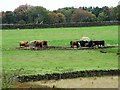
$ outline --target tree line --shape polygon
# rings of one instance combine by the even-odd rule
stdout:
[[[50,11],[45,8],[41,6],[22,5],[21,5],[18,7],[13,11],[8,11],[4,12],[3,10],[1,13],[1,15],[0,20],[2,17],[2,22],[4,24],[54,24],[58,23],[56,24],[63,23],[71,23],[84,22],[88,22],[105,21],[119,21],[119,19],[120,13],[119,15],[120,9],[120,5],[119,5],[115,7],[111,7],[105,6],[101,8],[99,7],[81,7],[77,8],[71,7],[59,8],[58,10]]]

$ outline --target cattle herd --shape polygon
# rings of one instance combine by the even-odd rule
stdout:
[[[78,41],[71,41],[70,44],[71,48],[74,48],[75,45],[77,48],[84,47],[101,47],[105,46],[105,41],[103,40],[95,40],[85,41],[82,40]]]
[[[75,45],[77,48],[84,47],[90,47],[88,48],[93,47],[104,47],[105,45],[105,41],[103,40],[91,40],[91,39],[87,37],[83,37],[78,41],[71,41],[70,44],[71,48],[74,48]]]
[[[103,40],[91,40],[88,38],[84,37],[78,41],[70,41],[70,47],[72,48],[76,47],[79,48],[86,47],[90,48],[91,46],[91,48],[96,47],[104,47],[105,45],[105,41]],[[20,48],[23,47],[29,47],[30,49],[41,48],[47,48],[48,46],[48,42],[46,41],[35,40],[31,41],[21,41],[19,44]]]
[[[47,48],[48,44],[47,45],[47,41],[33,40],[35,41],[29,41],[31,42],[26,41],[22,41],[19,43],[20,47],[29,47],[30,49],[39,48],[43,48],[43,47]]]

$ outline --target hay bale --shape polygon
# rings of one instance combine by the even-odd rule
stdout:
[[[89,41],[92,40],[88,37],[83,37],[79,40],[84,41]]]

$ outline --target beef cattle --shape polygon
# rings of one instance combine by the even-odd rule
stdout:
[[[36,47],[42,47],[42,41],[36,41],[34,42],[35,46]]]
[[[71,48],[74,48],[74,46],[77,46],[77,48],[82,47],[92,47],[92,42],[90,41],[86,41],[80,40],[82,41],[71,41],[70,44]]]
[[[95,45],[92,40],[90,40],[87,45],[87,47],[93,47]]]
[[[105,46],[105,41],[103,40],[94,40],[92,41],[94,45],[95,46],[99,46],[97,47]]]
[[[47,47],[48,46],[47,41],[42,41],[43,43],[42,42],[43,47]]]
[[[79,47],[78,41],[70,41],[70,44],[71,48],[74,48],[74,46],[77,46],[78,49]]]
[[[81,45],[81,47],[94,47],[95,46],[100,47],[105,46],[105,41],[103,40],[92,40],[88,41],[80,41]]]
[[[42,47],[47,47],[47,41],[34,41],[35,47],[39,47],[37,48]]]
[[[88,45],[88,41],[86,41],[80,40],[82,41],[78,41],[79,47],[86,47]]]
[[[19,46],[22,47],[23,46],[24,47],[28,47],[29,45],[28,41],[21,41],[20,43],[19,41]]]
[[[105,46],[105,41],[103,40],[93,40],[87,41],[82,40],[78,41],[71,41],[70,44],[71,48],[74,48],[74,46],[77,46],[77,48],[82,47],[91,47],[91,48],[95,46],[100,47]]]

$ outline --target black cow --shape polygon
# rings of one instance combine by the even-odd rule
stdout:
[[[78,41],[79,48],[80,47],[84,47],[88,46],[89,41],[85,41],[81,40],[82,41]]]
[[[92,41],[94,45],[95,46],[99,46],[97,47],[105,46],[105,41],[103,40],[94,40]]]
[[[82,47],[92,47],[96,46],[100,47],[98,46],[102,47],[100,46],[105,46],[105,41],[103,40],[94,40],[86,41],[80,40],[82,41],[71,41],[70,44],[71,48],[74,48],[74,46],[77,46],[77,48]]]
[[[103,40],[94,40],[86,41],[80,40],[82,41],[78,41],[78,46],[81,47],[90,47],[99,46],[97,47],[101,46],[99,47],[104,46],[105,46],[105,41]]]
[[[93,41],[91,39],[88,43],[87,47],[93,47],[95,45]]]

